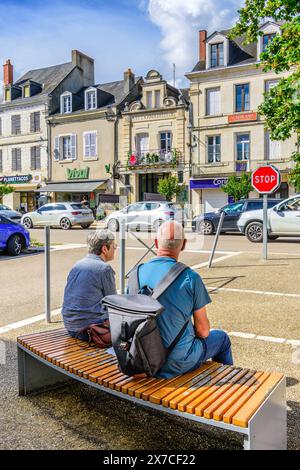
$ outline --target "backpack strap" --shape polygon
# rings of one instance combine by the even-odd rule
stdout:
[[[179,276],[182,272],[189,268],[187,266],[181,262],[177,262],[167,273],[163,278],[159,285],[153,290],[152,298],[157,299],[171,286],[171,285]]]
[[[138,294],[140,290],[139,279],[139,269],[143,264],[143,263],[139,265],[130,273],[128,283],[128,294]]]

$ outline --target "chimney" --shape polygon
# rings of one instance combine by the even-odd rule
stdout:
[[[199,60],[205,62],[206,60],[206,44],[207,32],[206,30],[203,30],[199,31]]]
[[[126,86],[128,92],[128,94],[133,86],[134,86],[135,82],[135,75],[129,67],[128,70],[124,72],[124,80],[126,83],[125,87]]]
[[[88,86],[94,85],[94,59],[93,59],[85,54],[77,50],[72,50],[72,61],[73,65],[79,67],[77,68],[81,69],[83,86],[87,87]]]
[[[9,58],[3,66],[3,76],[4,86],[10,85],[13,84],[13,65],[11,64]]]

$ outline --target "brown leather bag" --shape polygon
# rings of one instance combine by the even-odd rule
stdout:
[[[80,330],[77,334],[77,336],[82,333],[87,333],[89,340],[89,347],[93,342],[98,348],[105,349],[111,347],[112,345],[110,329],[109,320],[105,320],[102,324],[92,324]]]

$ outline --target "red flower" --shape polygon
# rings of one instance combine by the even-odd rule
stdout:
[[[129,163],[132,165],[135,165],[137,163],[137,159],[135,155],[133,154],[132,154],[129,159]]]

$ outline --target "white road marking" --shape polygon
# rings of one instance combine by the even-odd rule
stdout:
[[[213,260],[213,264],[227,259],[242,254],[241,252],[229,252],[231,253],[220,257]],[[207,261],[197,265],[191,266],[191,269],[198,269],[204,267],[208,265],[209,260]]]
[[[243,289],[225,288],[212,287],[208,287],[208,290],[213,291],[224,291],[240,293],[244,293],[261,295],[274,296],[278,296],[296,298],[300,298],[300,294],[289,293],[273,292],[264,291],[250,290]],[[220,258],[216,260],[218,261]]]
[[[266,336],[263,336],[250,333],[236,332],[228,332],[228,336],[239,337],[245,339],[254,339],[260,341],[270,342],[280,344],[289,344],[295,346],[300,346],[300,340],[295,340],[282,338]]]
[[[43,314],[37,315],[33,317],[13,323],[0,328],[0,334],[3,334],[9,331],[21,328],[25,326],[45,320],[46,316],[45,313]],[[60,315],[61,313],[61,309],[57,309],[52,311],[51,312],[51,317],[56,315]]]

